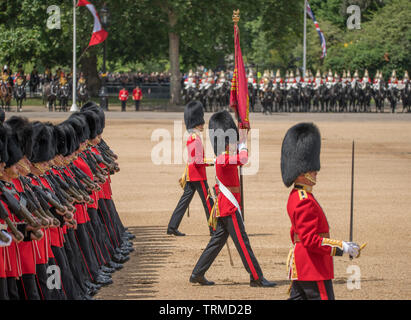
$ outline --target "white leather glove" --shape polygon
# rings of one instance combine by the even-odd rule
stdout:
[[[348,253],[351,256],[355,258],[359,256],[360,252],[360,248],[359,245],[353,242],[347,242],[343,241],[343,251],[344,253]]]
[[[12,241],[12,237],[6,232],[2,230],[0,232],[2,232],[4,236],[5,235],[8,239],[8,241],[6,242],[0,241],[0,247],[6,247],[10,245]]]

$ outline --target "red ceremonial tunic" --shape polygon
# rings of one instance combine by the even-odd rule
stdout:
[[[293,243],[295,244],[290,265],[293,269],[290,268],[290,272],[289,276],[292,280],[311,281],[329,280],[334,278],[333,261],[332,252],[333,246],[325,243],[321,234],[329,233],[329,226],[324,212],[312,193],[294,188],[290,193],[287,206],[287,210],[291,223],[290,235]],[[295,234],[298,235],[299,241],[295,241]]]
[[[186,144],[188,152],[188,174],[187,181],[200,181],[207,180],[206,171],[205,167],[208,166],[204,160],[204,150],[202,142],[200,137],[196,133],[192,133],[188,139]]]
[[[35,274],[36,272],[35,254],[34,241],[22,241],[17,244],[19,253],[21,260],[21,270],[22,274]],[[18,179],[13,179],[12,182],[17,192],[23,192],[23,189],[21,183]],[[18,201],[21,198],[17,195],[14,196]]]
[[[142,98],[142,90],[140,89],[136,90],[138,89],[134,89],[132,93],[132,96],[133,100],[141,100]]]
[[[119,99],[122,101],[127,101],[128,99],[129,94],[127,90],[120,90],[119,95]]]
[[[4,247],[0,247],[0,278],[6,278],[6,274],[5,267],[6,269],[5,262],[6,262],[5,257],[5,251]]]
[[[80,157],[78,157],[73,163],[76,167],[83,171],[93,182],[94,180],[94,178],[91,170],[85,161]],[[98,207],[98,195],[96,191],[93,191],[91,195],[90,196],[94,201],[94,203],[92,204],[87,204],[87,208],[93,208],[97,209]]]
[[[90,219],[87,212],[87,207],[84,203],[82,204],[75,203],[74,205],[76,209],[76,211],[74,215],[75,221],[76,219],[77,224],[81,224],[85,223],[90,220]],[[74,179],[74,175],[69,168],[65,168],[64,171],[68,176]]]
[[[110,184],[111,183],[110,174],[109,174],[107,178],[105,183],[101,185],[101,191],[98,192],[98,197],[101,199],[111,199],[111,193],[112,195]],[[91,148],[91,149],[93,153],[94,153],[101,156],[101,153],[94,147]],[[107,167],[105,165],[101,163],[100,166],[100,167],[105,168]]]
[[[247,163],[248,159],[248,154],[247,150],[242,150],[236,155],[230,155],[226,152],[219,155],[216,159],[215,168],[216,166],[216,175],[218,179],[224,186],[229,187],[239,187],[240,185],[238,171],[237,167]],[[236,206],[219,191],[218,184],[215,185],[218,196],[218,208],[221,217],[226,216],[234,214],[237,210]],[[239,205],[241,202],[241,193],[233,193]]]

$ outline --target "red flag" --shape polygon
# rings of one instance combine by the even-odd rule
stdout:
[[[240,128],[250,129],[249,114],[249,107],[248,84],[240,45],[239,34],[239,29],[236,23],[234,26],[235,54],[235,68],[231,84],[230,105],[236,112],[238,117],[239,123]]]
[[[92,14],[94,18],[94,22],[93,33],[89,43],[89,47],[104,42],[108,35],[108,32],[103,29],[97,12],[93,4],[86,0],[79,0],[77,5],[78,7],[82,6],[86,6]]]

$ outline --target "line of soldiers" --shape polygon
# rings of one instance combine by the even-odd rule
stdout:
[[[259,98],[263,107],[262,113],[280,112],[308,112],[312,111],[331,112],[371,112],[371,99],[374,99],[376,106],[376,112],[383,112],[385,98],[389,101],[392,113],[401,99],[403,106],[403,110],[411,111],[410,83],[407,70],[402,80],[398,80],[395,69],[387,82],[383,79],[382,72],[377,71],[374,80],[372,81],[367,70],[364,71],[364,75],[361,79],[357,70],[351,78],[350,71],[343,71],[342,78],[336,71],[333,75],[331,70],[323,74],[318,69],[315,78],[309,69],[301,76],[298,68],[294,77],[294,71],[287,71],[283,80],[279,69],[276,74],[266,70],[258,85]],[[254,86],[250,96],[257,94],[257,85],[252,73],[250,73],[248,82]]]
[[[123,226],[111,196],[110,176],[119,171],[117,157],[102,138],[103,131],[105,127],[105,115],[101,108],[92,102],[87,102],[81,110],[70,115],[68,119],[58,124],[37,121],[31,122],[26,118],[14,116],[6,120],[3,112],[0,121],[0,300],[58,300],[91,299],[101,287],[112,283],[111,274],[115,271],[121,269],[133,250],[130,240],[135,237]]]
[[[261,102],[263,113],[268,114],[274,112],[371,112],[371,99],[373,98],[376,106],[375,111],[383,112],[386,99],[388,100],[392,112],[395,112],[398,103],[402,101],[403,111],[411,112],[411,91],[408,73],[406,70],[402,80],[398,79],[394,69],[390,78],[386,82],[380,71],[376,72],[374,80],[371,79],[367,70],[365,70],[361,79],[357,70],[352,77],[350,71],[343,71],[342,76],[330,70],[322,74],[318,69],[315,77],[309,69],[303,76],[297,68],[294,76],[294,70],[286,71],[284,79],[279,69],[276,73],[266,70],[260,80],[256,78],[255,72],[249,69],[248,78],[248,84],[250,107],[250,111],[254,113],[257,100]],[[185,103],[196,100],[201,101],[206,111],[216,111],[228,106],[231,86],[230,73],[222,71],[215,74],[211,69],[201,74],[190,71],[184,81],[182,96]]]

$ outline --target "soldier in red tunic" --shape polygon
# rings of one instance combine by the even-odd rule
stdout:
[[[135,102],[135,111],[139,111],[140,102],[142,98],[142,91],[137,85],[136,88],[133,90],[132,97]]]
[[[129,96],[128,89],[127,91],[124,87],[120,90],[119,95],[119,99],[121,102],[121,111],[126,111],[126,104]]]
[[[247,138],[245,130],[241,131],[240,140],[238,130],[231,116],[228,111],[221,111],[213,115],[209,120],[210,138],[216,157],[216,176],[217,184],[215,187],[218,197],[210,219],[210,223],[215,228],[215,232],[204,250],[193,271],[189,281],[192,283],[198,283],[202,285],[212,285],[215,283],[207,280],[204,275],[207,271],[227,241],[228,236],[231,236],[245,268],[250,276],[250,286],[257,287],[274,287],[276,284],[265,279],[258,262],[252,250],[243,222],[240,205],[241,199],[240,186],[238,172],[238,167],[247,163],[248,159],[248,153],[246,144]]]
[[[327,219],[320,205],[315,198],[312,192],[313,187],[316,183],[317,173],[320,169],[320,160],[321,138],[318,128],[313,123],[299,123],[288,130],[282,143],[281,158],[281,171],[284,184],[288,187],[294,184],[288,199],[287,210],[291,223],[290,236],[294,245],[290,252],[288,260],[288,277],[292,282],[290,296],[290,300],[309,299],[334,299],[332,281],[334,277],[333,262],[333,256],[341,256],[345,253],[353,257],[358,257],[360,253],[360,247],[355,243],[331,239]]]
[[[202,201],[207,221],[208,221],[211,210],[214,204],[209,192],[206,173],[206,166],[213,165],[213,162],[204,159],[204,150],[200,134],[204,129],[204,109],[202,103],[197,101],[193,101],[186,105],[184,113],[184,119],[187,131],[191,134],[187,142],[188,156],[188,160],[183,177],[179,180],[184,192],[177,205],[171,217],[168,225],[167,234],[172,234],[178,236],[186,235],[177,230],[185,213],[196,191],[198,192]],[[212,233],[211,227],[209,232]]]

